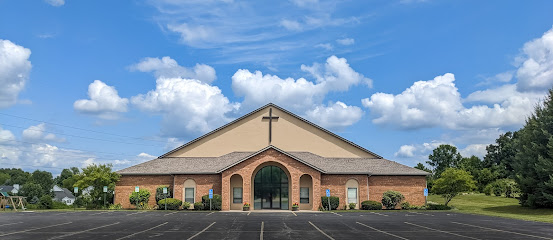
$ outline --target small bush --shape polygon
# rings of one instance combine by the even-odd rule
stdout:
[[[194,203],[194,210],[203,210],[203,203],[201,202],[198,202]]]
[[[404,202],[401,204],[401,208],[405,210],[410,210],[411,208],[411,206],[409,202]]]
[[[221,195],[217,194],[213,194],[213,198],[211,200],[211,210],[221,210],[222,202],[222,200]],[[210,210],[210,202],[209,195],[204,195],[203,197],[202,195],[203,210]]]
[[[510,198],[514,198],[516,194],[517,195],[519,194],[520,190],[518,186],[514,180],[510,179],[499,179],[487,185],[486,186],[483,191],[487,195],[491,195],[492,193],[496,196],[504,196]]]
[[[339,197],[333,196],[329,196],[330,200],[331,210],[336,210],[338,208],[339,204]],[[324,209],[328,210],[328,197],[324,196],[322,197],[321,198],[322,204]]]
[[[386,207],[386,209],[395,209],[398,204],[402,202],[405,198],[400,192],[394,191],[387,191],[383,193],[382,201],[382,205]]]
[[[182,207],[185,211],[186,210],[190,208],[191,204],[192,203],[187,202],[183,202]]]
[[[40,208],[45,209],[51,209],[53,205],[53,201],[51,196],[47,195],[43,195],[45,196],[40,197]]]
[[[156,189],[156,193],[155,198],[156,198],[156,202],[158,202],[163,199],[168,198],[172,198],[171,192],[172,194],[171,188],[168,187],[170,186],[163,185],[162,186],[158,186]],[[166,187],[167,189],[167,194],[164,194],[163,192],[163,188]]]
[[[122,209],[122,205],[120,204],[110,204],[108,208],[110,210],[120,210]]]
[[[351,210],[355,209],[355,208],[357,204],[355,203],[349,203],[349,209]]]
[[[72,206],[64,204],[66,203],[56,201],[53,201],[52,204],[52,209],[69,209],[74,207]]]
[[[364,210],[382,210],[382,204],[380,202],[368,200],[367,201],[363,201],[361,204],[361,208]]]
[[[164,210],[165,208],[165,203],[167,206],[167,210],[178,210],[182,204],[182,201],[177,199],[171,198],[165,198],[167,199],[162,199],[158,201],[158,210]]]
[[[150,193],[148,190],[144,189],[140,189],[139,192],[134,192],[130,195],[129,199],[130,203],[134,205],[139,209],[146,209],[148,201],[149,201]]]
[[[426,206],[426,210],[449,210],[452,208],[443,204],[428,203]]]
[[[40,207],[40,205],[36,204],[32,204],[30,203],[25,205],[26,209],[39,209]]]

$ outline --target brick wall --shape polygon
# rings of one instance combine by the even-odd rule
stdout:
[[[402,193],[405,197],[405,201],[406,201],[413,205],[424,205],[425,199],[423,192],[426,185],[426,180],[425,176],[370,176],[369,179],[369,196],[370,200],[381,202],[383,193],[389,190],[393,190]]]
[[[331,196],[335,196],[339,197],[339,209],[342,209],[346,204],[346,182],[350,179],[355,179],[358,183],[359,204],[363,201],[367,200],[368,197],[367,192],[367,187],[368,175],[332,175],[322,174],[321,179],[321,186],[319,200],[320,202],[320,197],[325,196],[326,190],[330,188]],[[317,209],[319,206],[317,204]]]
[[[269,149],[261,153],[226,170],[222,174],[222,193],[223,201],[222,206],[223,210],[230,210],[230,178],[235,174],[242,176],[243,182],[243,201],[250,202],[252,210],[253,208],[253,191],[252,178],[254,177],[258,170],[267,165],[276,165],[283,169],[287,174],[289,178],[289,210],[293,202],[299,202],[300,178],[302,175],[307,174],[312,177],[313,188],[313,210],[317,210],[320,203],[320,189],[320,182],[321,176],[320,172],[273,149]]]
[[[134,192],[135,186],[139,186],[142,189],[147,189],[151,194],[148,203],[149,206],[153,206],[156,204],[155,197],[156,188],[161,185],[173,186],[173,176],[169,175],[138,175],[134,176],[127,175],[123,175],[117,183],[115,189],[115,195],[114,204],[121,204],[125,208],[135,208],[135,206],[130,204],[129,200],[129,196]],[[208,194],[211,187],[214,191],[214,194],[221,194],[221,177],[220,173],[215,175],[175,175],[174,199],[175,198],[183,201],[184,182],[188,179],[193,179],[196,184],[196,189],[195,202],[201,201],[201,197]]]

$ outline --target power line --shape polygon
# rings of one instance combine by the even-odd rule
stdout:
[[[164,146],[156,145],[149,145],[137,143],[131,143],[127,142],[115,141],[112,140],[95,138],[87,137],[76,135],[61,133],[52,132],[43,130],[35,129],[30,129],[26,127],[17,126],[3,123],[0,123],[1,125],[13,127],[23,129],[42,132],[68,136],[73,137],[81,138],[90,140],[103,141],[108,142],[125,144],[136,145],[146,146],[157,147],[162,147]]]
[[[155,140],[151,139],[147,139],[139,137],[128,136],[124,135],[110,133],[94,130],[93,130],[77,127],[61,124],[50,122],[35,119],[24,117],[14,115],[5,113],[0,113],[0,115],[3,115],[22,119],[46,123],[53,125],[69,128],[75,129],[77,130],[86,131],[103,134],[115,136],[128,138],[147,141],[152,141],[165,143],[165,141]]]
[[[135,155],[126,154],[109,152],[98,151],[94,151],[81,149],[73,148],[68,148],[64,147],[63,149],[78,151],[93,153],[93,154],[97,153],[101,153],[111,155],[117,155],[133,157],[138,157]],[[29,144],[38,144],[40,143],[36,143],[17,140],[2,138],[0,138],[0,140],[1,140],[24,143]]]

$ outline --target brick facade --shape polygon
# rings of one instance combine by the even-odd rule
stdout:
[[[347,189],[346,182],[351,179],[356,179],[358,188],[358,204],[368,199],[380,202],[384,191],[393,190],[401,192],[409,203],[415,205],[422,205],[426,202],[422,192],[426,186],[425,176],[377,176],[357,175],[333,175],[323,174],[312,168],[273,149],[269,149],[224,171],[220,174],[176,175],[122,175],[116,186],[114,204],[120,203],[125,208],[135,208],[129,202],[129,196],[134,190],[135,186],[149,190],[151,194],[148,204],[151,206],[155,205],[155,193],[157,186],[164,185],[173,186],[174,198],[184,201],[184,182],[188,179],[194,179],[196,186],[195,202],[201,201],[201,196],[208,194],[209,189],[213,189],[215,194],[222,194],[222,210],[231,210],[231,193],[230,180],[233,175],[237,174],[242,177],[243,187],[243,201],[251,204],[253,210],[253,179],[258,170],[267,165],[274,165],[280,167],[288,175],[289,183],[289,209],[294,202],[299,202],[300,178],[304,173],[312,177],[312,194],[311,198],[312,210],[317,210],[321,205],[320,201],[326,189],[330,189],[332,196],[338,196],[340,200],[339,209],[347,205],[346,200]]]
[[[300,177],[305,174],[310,175],[312,179],[313,199],[313,209],[303,209],[306,210],[317,210],[320,203],[320,193],[321,173],[314,169],[273,149],[269,149],[230,168],[222,172],[222,196],[223,200],[222,207],[223,210],[230,210],[230,179],[233,175],[238,174],[243,178],[243,199],[251,204],[251,209],[253,209],[253,187],[252,182],[258,170],[267,165],[275,165],[280,167],[288,175],[289,183],[289,210],[294,202],[299,202],[300,182]]]
[[[405,197],[405,201],[406,201],[413,205],[418,205],[420,206],[425,204],[425,198],[423,193],[426,186],[426,176],[370,176],[369,179],[369,200],[381,202],[383,193],[389,190],[393,190],[402,193]]]

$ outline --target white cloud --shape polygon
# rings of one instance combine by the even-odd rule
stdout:
[[[8,40],[4,40],[0,39],[0,87],[0,108],[5,108],[16,104],[19,94],[24,88],[29,77],[32,66],[29,58],[31,54],[31,50],[15,44]]]
[[[62,142],[66,140],[62,138],[58,138],[55,134],[51,133],[46,133],[46,127],[45,123],[40,123],[40,124],[32,126],[22,131],[22,137],[24,140],[39,141],[43,140],[44,141],[49,141]]]
[[[290,0],[291,2],[299,7],[307,7],[315,5],[319,3],[319,1],[317,0]]]
[[[157,157],[147,153],[141,152],[143,153],[138,154],[137,157],[147,159],[145,160],[149,160],[157,158]]]
[[[45,2],[53,6],[58,7],[63,6],[65,4],[65,0],[45,0]]]
[[[289,78],[283,79],[277,76],[267,74],[263,75],[260,71],[251,72],[248,70],[239,69],[232,77],[232,87],[236,95],[244,98],[243,105],[250,107],[255,107],[263,105],[269,102],[275,103],[291,109],[297,112],[302,112],[316,105],[320,105],[328,92],[336,92],[347,91],[351,86],[363,83],[370,85],[373,81],[352,69],[344,58],[339,58],[332,56],[327,59],[326,64],[320,64],[316,63],[311,66],[302,65],[301,69],[315,78],[315,82],[308,81],[304,78],[293,79]]]
[[[2,129],[1,125],[0,127],[0,144],[14,144],[15,137],[12,132],[8,130]]]
[[[299,31],[303,30],[303,28],[301,24],[297,21],[284,19],[282,21],[281,19],[280,25],[285,28],[292,31]]]
[[[89,85],[88,91],[88,95],[90,98],[90,100],[86,99],[81,99],[74,102],[74,109],[79,112],[87,114],[92,114],[104,119],[115,119],[119,118],[119,113],[127,112],[128,99],[119,97],[117,90],[113,86],[109,86],[99,80],[95,80],[94,82]]]
[[[333,50],[333,46],[331,44],[327,43],[321,43],[314,46],[317,48],[321,48],[325,49],[329,51]]]
[[[140,62],[136,64],[131,66],[131,70],[135,70],[143,72],[153,72],[156,78],[178,78],[197,79],[203,82],[209,83],[213,82],[216,78],[216,73],[214,68],[208,65],[202,64],[196,64],[193,68],[189,68],[181,66],[173,59],[167,56],[160,58],[145,58]]]
[[[91,165],[96,164],[98,163],[96,163],[94,158],[89,158],[85,160],[82,163],[82,168],[85,168]]]
[[[331,103],[327,106],[321,105],[316,106],[312,109],[307,111],[305,114],[307,119],[327,128],[336,129],[341,129],[346,127],[352,125],[360,120],[364,112],[359,107],[353,106],[349,106],[339,101],[335,103]]]
[[[412,145],[402,145],[398,151],[394,154],[394,156],[403,158],[407,158],[414,157],[415,155],[414,151],[416,150],[416,147]]]
[[[522,64],[518,69],[516,75],[518,79],[517,85],[517,89],[521,91],[538,91],[542,92],[547,89],[553,87],[553,29],[551,29],[544,33],[542,37],[533,40],[524,44],[522,49],[523,55],[519,57],[523,60]]]
[[[156,81],[156,89],[150,91],[146,94],[140,94],[131,98],[131,102],[136,106],[143,111],[163,115],[162,132],[169,136],[186,136],[191,133],[204,133],[232,120],[225,115],[231,112],[238,109],[240,105],[236,103],[232,103],[224,96],[219,88],[202,82],[198,80],[177,78],[158,78]]]
[[[488,144],[472,144],[468,145],[464,148],[459,150],[460,154],[464,157],[476,156],[482,159],[486,154],[486,146],[490,145]]]
[[[179,33],[181,37],[181,41],[186,44],[194,46],[206,42],[216,41],[217,37],[216,36],[216,31],[206,26],[201,25],[197,26],[191,26],[186,23],[180,24],[167,24],[168,29],[174,32]]]
[[[363,105],[371,110],[371,114],[375,117],[372,123],[392,126],[403,129],[411,129],[437,127],[443,127],[451,129],[478,128],[488,128],[519,125],[523,123],[528,115],[532,111],[532,107],[536,100],[521,96],[506,96],[499,102],[493,103],[492,107],[485,105],[474,105],[469,108],[463,106],[460,94],[454,84],[455,78],[453,74],[447,73],[442,76],[438,76],[432,80],[415,82],[410,88],[397,95],[382,93],[377,93],[368,98],[362,100]],[[469,97],[469,101],[488,101],[493,99],[483,97],[479,92]],[[504,91],[503,88],[497,91]]]
[[[351,45],[355,43],[355,40],[351,38],[343,38],[345,39],[340,39],[336,40],[336,42],[342,45]]]

